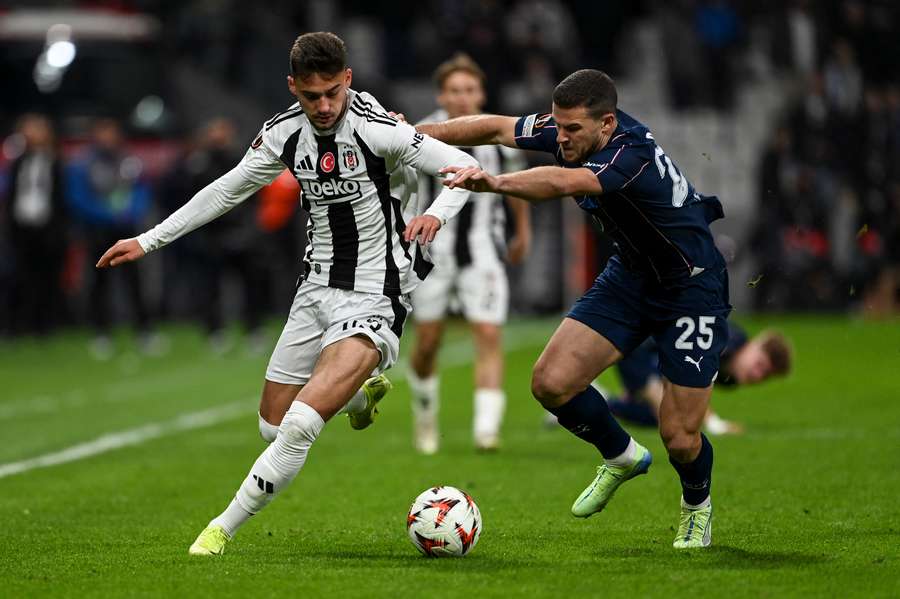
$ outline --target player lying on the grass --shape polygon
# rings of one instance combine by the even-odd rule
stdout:
[[[301,184],[303,208],[309,212],[309,242],[303,272],[287,322],[268,364],[260,406],[260,434],[271,443],[259,456],[228,507],[205,528],[189,550],[196,555],[220,554],[237,529],[288,485],[303,467],[310,447],[330,418],[346,408],[352,428],[361,429],[371,424],[376,404],[391,386],[382,373],[396,362],[404,320],[411,308],[408,295],[431,268],[419,246],[408,241],[430,242],[440,227],[463,207],[470,193],[460,188],[443,192],[424,215],[414,217],[407,226],[403,221],[401,196],[408,197],[409,167],[433,175],[450,164],[478,165],[470,155],[416,132],[412,126],[392,119],[371,95],[350,89],[352,72],[346,65],[345,43],[332,33],[317,32],[299,36],[291,49],[288,88],[299,102],[267,121],[238,166],[196,194],[188,203],[156,227],[134,239],[120,241],[102,256],[97,267],[113,266],[140,258],[224,213],[289,168]]]
[[[419,130],[453,145],[497,144],[552,153],[561,167],[548,166],[495,176],[477,167],[450,168],[455,177],[445,182],[449,187],[507,194],[535,201],[573,195],[581,208],[590,213],[618,244],[618,251],[587,293],[580,298],[555,332],[534,367],[531,392],[569,431],[597,447],[605,459],[594,480],[573,503],[572,514],[583,518],[602,510],[621,483],[648,470],[652,459],[648,450],[635,442],[614,419],[603,396],[590,384],[597,376],[651,336],[658,342],[663,386],[659,431],[682,486],[681,515],[674,547],[702,547],[710,545],[712,509],[710,496],[713,450],[701,429],[727,335],[726,319],[730,311],[726,265],[713,240],[708,224],[724,215],[718,198],[699,194],[654,139],[648,128],[617,108],[617,94],[613,81],[601,71],[584,69],[565,78],[553,91],[552,113],[515,117],[488,115],[462,117],[443,123],[420,125]]]
[[[435,240],[429,250],[436,269],[412,294],[413,314],[416,325],[415,344],[411,353],[408,380],[411,389],[416,449],[425,454],[434,454],[438,449],[439,382],[436,365],[446,312],[451,295],[456,294],[461,304],[463,315],[470,324],[476,350],[473,437],[477,450],[497,449],[506,400],[503,390],[503,362],[501,328],[506,319],[509,301],[509,288],[504,261],[515,264],[523,259],[529,248],[531,235],[528,202],[515,198],[505,198],[515,216],[515,236],[506,244],[503,196],[492,193],[473,193],[459,215]],[[438,99],[441,109],[426,117],[423,122],[434,122],[465,115],[479,114],[485,100],[483,70],[467,55],[458,55],[439,65],[434,75],[439,91]],[[503,147],[484,146],[463,149],[475,157],[486,169],[502,172],[520,170],[526,165],[522,153]],[[430,201],[441,188],[439,180],[433,177],[420,177],[419,189]]]
[[[725,389],[758,384],[776,377],[786,376],[790,372],[792,360],[792,349],[786,338],[779,332],[770,330],[762,332],[751,339],[744,330],[732,322],[728,322],[729,335],[728,342],[721,355],[719,374],[715,382],[716,386]],[[659,422],[659,411],[663,396],[663,383],[659,373],[660,354],[658,344],[652,339],[648,339],[616,365],[624,390],[622,397],[607,396],[607,402],[613,414],[620,419],[644,426],[657,426]],[[741,433],[744,429],[740,424],[723,419],[710,408],[704,417],[704,428],[707,433],[716,435]]]

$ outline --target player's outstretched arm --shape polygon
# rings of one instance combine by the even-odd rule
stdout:
[[[492,145],[502,145],[518,149],[515,140],[516,117],[497,115],[472,115],[457,118],[442,122],[416,125],[416,129],[422,133],[449,144],[457,146]]]
[[[521,171],[494,176],[479,168],[469,167],[464,168],[450,167],[443,169],[442,173],[454,175],[444,180],[444,185],[452,189],[461,187],[475,192],[494,192],[534,201],[558,198],[563,196],[600,195],[603,190],[596,176],[587,168],[569,168],[542,166]]]

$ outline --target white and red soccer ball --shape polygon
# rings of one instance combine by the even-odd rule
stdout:
[[[482,521],[479,509],[470,496],[457,488],[449,486],[435,486],[421,493],[414,501],[407,515],[407,530],[411,541],[416,548],[425,555],[431,557],[458,557],[466,555],[476,545],[482,530]]]

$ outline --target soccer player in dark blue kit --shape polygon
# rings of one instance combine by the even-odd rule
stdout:
[[[477,168],[450,167],[445,185],[520,197],[532,201],[572,196],[616,242],[619,249],[590,289],[577,301],[550,340],[533,368],[532,393],[570,432],[597,447],[604,459],[593,481],[574,502],[572,514],[584,518],[602,510],[622,483],[647,471],[652,461],[649,451],[637,443],[614,419],[603,397],[590,382],[652,335],[658,345],[665,393],[660,408],[660,434],[682,485],[681,515],[675,548],[706,547],[711,543],[712,504],[709,497],[714,450],[701,430],[719,365],[719,357],[728,337],[726,321],[730,311],[726,263],[714,244],[708,224],[724,215],[719,199],[699,194],[640,122],[618,109],[615,83],[602,71],[584,69],[571,74],[554,89],[552,113],[513,117],[481,114],[418,127],[419,131],[456,146],[495,144],[552,153],[560,167],[545,166],[496,176]]]

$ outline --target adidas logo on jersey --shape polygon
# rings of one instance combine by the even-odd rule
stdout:
[[[301,183],[302,190],[307,199],[314,201],[320,205],[349,201],[362,197],[360,184],[356,181],[340,179],[320,181],[312,180],[302,180]]]

